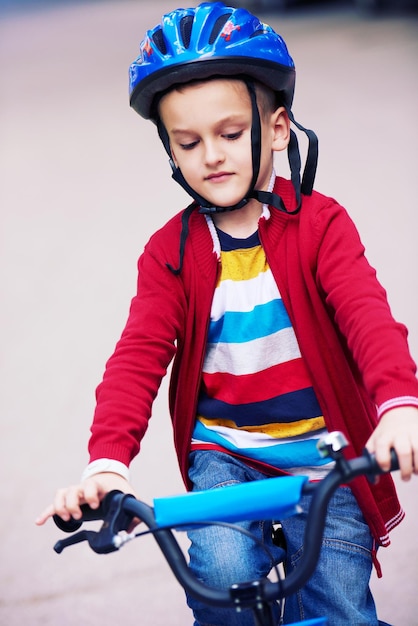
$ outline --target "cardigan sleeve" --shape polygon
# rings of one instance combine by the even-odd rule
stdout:
[[[103,458],[116,460],[128,466],[140,448],[140,443],[147,429],[153,403],[162,380],[176,351],[176,342],[181,334],[186,304],[181,286],[181,278],[172,274],[166,266],[167,261],[175,264],[177,248],[173,246],[173,258],[169,258],[170,239],[157,232],[147,245],[138,262],[138,273],[137,292],[132,301],[127,322],[113,354],[107,362],[103,379],[96,391],[96,406],[89,444],[90,462]],[[172,236],[171,241],[178,241],[178,237]]]
[[[366,389],[377,407],[382,406],[394,399],[411,398],[402,404],[415,404],[418,397],[418,382],[416,376],[416,366],[410,355],[407,340],[407,328],[393,319],[385,291],[377,279],[376,273],[366,259],[365,251],[356,228],[346,211],[331,199],[315,215],[313,227],[316,243],[316,274],[318,285],[340,331],[346,342],[361,375]]]

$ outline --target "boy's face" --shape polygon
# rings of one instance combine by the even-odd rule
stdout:
[[[251,151],[252,106],[246,84],[239,80],[227,79],[214,79],[209,81],[186,85],[179,90],[172,90],[161,99],[159,111],[162,121],[168,133],[173,159],[190,186],[199,194],[215,206],[231,206],[237,203],[247,194],[253,174]],[[266,191],[270,180],[273,162],[272,149],[279,149],[274,145],[276,128],[273,115],[261,115],[262,133],[262,150],[259,177],[255,188]]]

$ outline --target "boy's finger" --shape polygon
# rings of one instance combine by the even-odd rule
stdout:
[[[401,472],[401,476],[402,480],[410,480],[413,470],[413,460],[412,455],[410,449],[406,452],[401,451],[397,450],[397,455],[399,463],[399,467]]]
[[[51,503],[35,520],[35,524],[39,526],[44,524],[48,519],[54,515],[55,511],[54,507]]]
[[[91,508],[95,509],[99,507],[100,503],[100,494],[101,490],[99,485],[93,480],[90,480],[83,483],[84,502],[88,504]]]
[[[74,518],[75,519],[79,519],[82,514],[80,507],[80,505],[85,503],[86,501],[84,490],[81,485],[76,485],[71,487],[64,491],[62,495],[62,504],[59,508],[56,504],[56,508],[57,512],[63,519],[67,519],[61,515],[60,510],[65,514]],[[57,502],[59,501],[60,493],[57,497]]]

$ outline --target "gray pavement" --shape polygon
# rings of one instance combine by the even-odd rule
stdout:
[[[0,23],[0,139],[1,369],[0,456],[3,474],[0,523],[0,626],[95,626],[112,624],[170,626],[192,624],[181,591],[150,539],[138,541],[118,553],[101,558],[80,545],[57,557],[51,547],[60,534],[51,524],[39,530],[32,521],[58,487],[77,480],[87,460],[86,444],[94,403],[94,389],[123,326],[135,287],[137,257],[151,233],[188,202],[185,194],[170,180],[168,164],[153,128],[128,109],[127,67],[136,55],[143,32],[174,4],[165,0],[142,2],[122,1],[67,4],[4,14]],[[316,129],[322,142],[317,187],[346,205],[356,222],[380,278],[387,289],[394,314],[410,328],[411,351],[418,359],[417,227],[416,199],[418,192],[416,162],[418,93],[417,86],[417,20],[398,16],[367,21],[349,9],[332,10],[331,2],[327,10],[265,16],[287,39],[298,68],[295,114],[303,123]],[[381,617],[397,626],[418,626],[418,568],[416,483],[398,485],[408,518],[392,535],[393,545],[379,553],[385,577],[372,582]],[[133,465],[133,481],[145,499],[182,490],[172,448],[164,383],[142,452]]]

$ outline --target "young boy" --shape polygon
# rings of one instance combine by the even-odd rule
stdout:
[[[192,195],[193,203],[152,237],[139,260],[138,289],[131,306],[129,319],[97,391],[97,404],[89,447],[91,461],[79,484],[58,491],[53,502],[36,521],[41,525],[55,512],[65,519],[79,516],[82,502],[96,507],[104,494],[113,489],[131,492],[128,469],[146,431],[154,398],[170,361],[174,358],[170,390],[170,408],[180,469],[188,489],[207,489],[289,473],[303,473],[316,480],[324,476],[332,464],[319,460],[315,443],[326,431],[342,430],[350,441],[349,456],[360,453],[365,444],[387,470],[391,446],[396,449],[405,481],[418,471],[418,383],[407,345],[405,328],[393,320],[384,293],[367,261],[356,230],[343,208],[333,200],[312,191],[317,159],[315,135],[295,122],[291,110],[295,77],[294,64],[281,37],[247,11],[207,2],[195,8],[177,10],[163,17],[162,23],[144,37],[139,58],[131,65],[131,105],[139,114],[154,121],[171,161],[174,178]],[[368,584],[378,545],[389,545],[388,532],[404,518],[389,474],[372,486],[364,479],[340,489],[331,502],[321,560],[308,586],[286,602],[285,623],[327,614],[331,624],[377,625],[378,621]],[[267,575],[277,555],[271,540],[270,523],[245,523],[245,527],[270,547],[271,560],[243,535],[213,528],[191,532],[190,566],[205,582],[222,586]],[[208,608],[189,598],[197,625],[251,625],[251,614]],[[303,545],[304,513],[283,522],[290,568],[295,567]],[[308,134],[310,145],[302,181],[299,153],[291,122]],[[273,153],[288,150],[292,181],[274,176]]]

